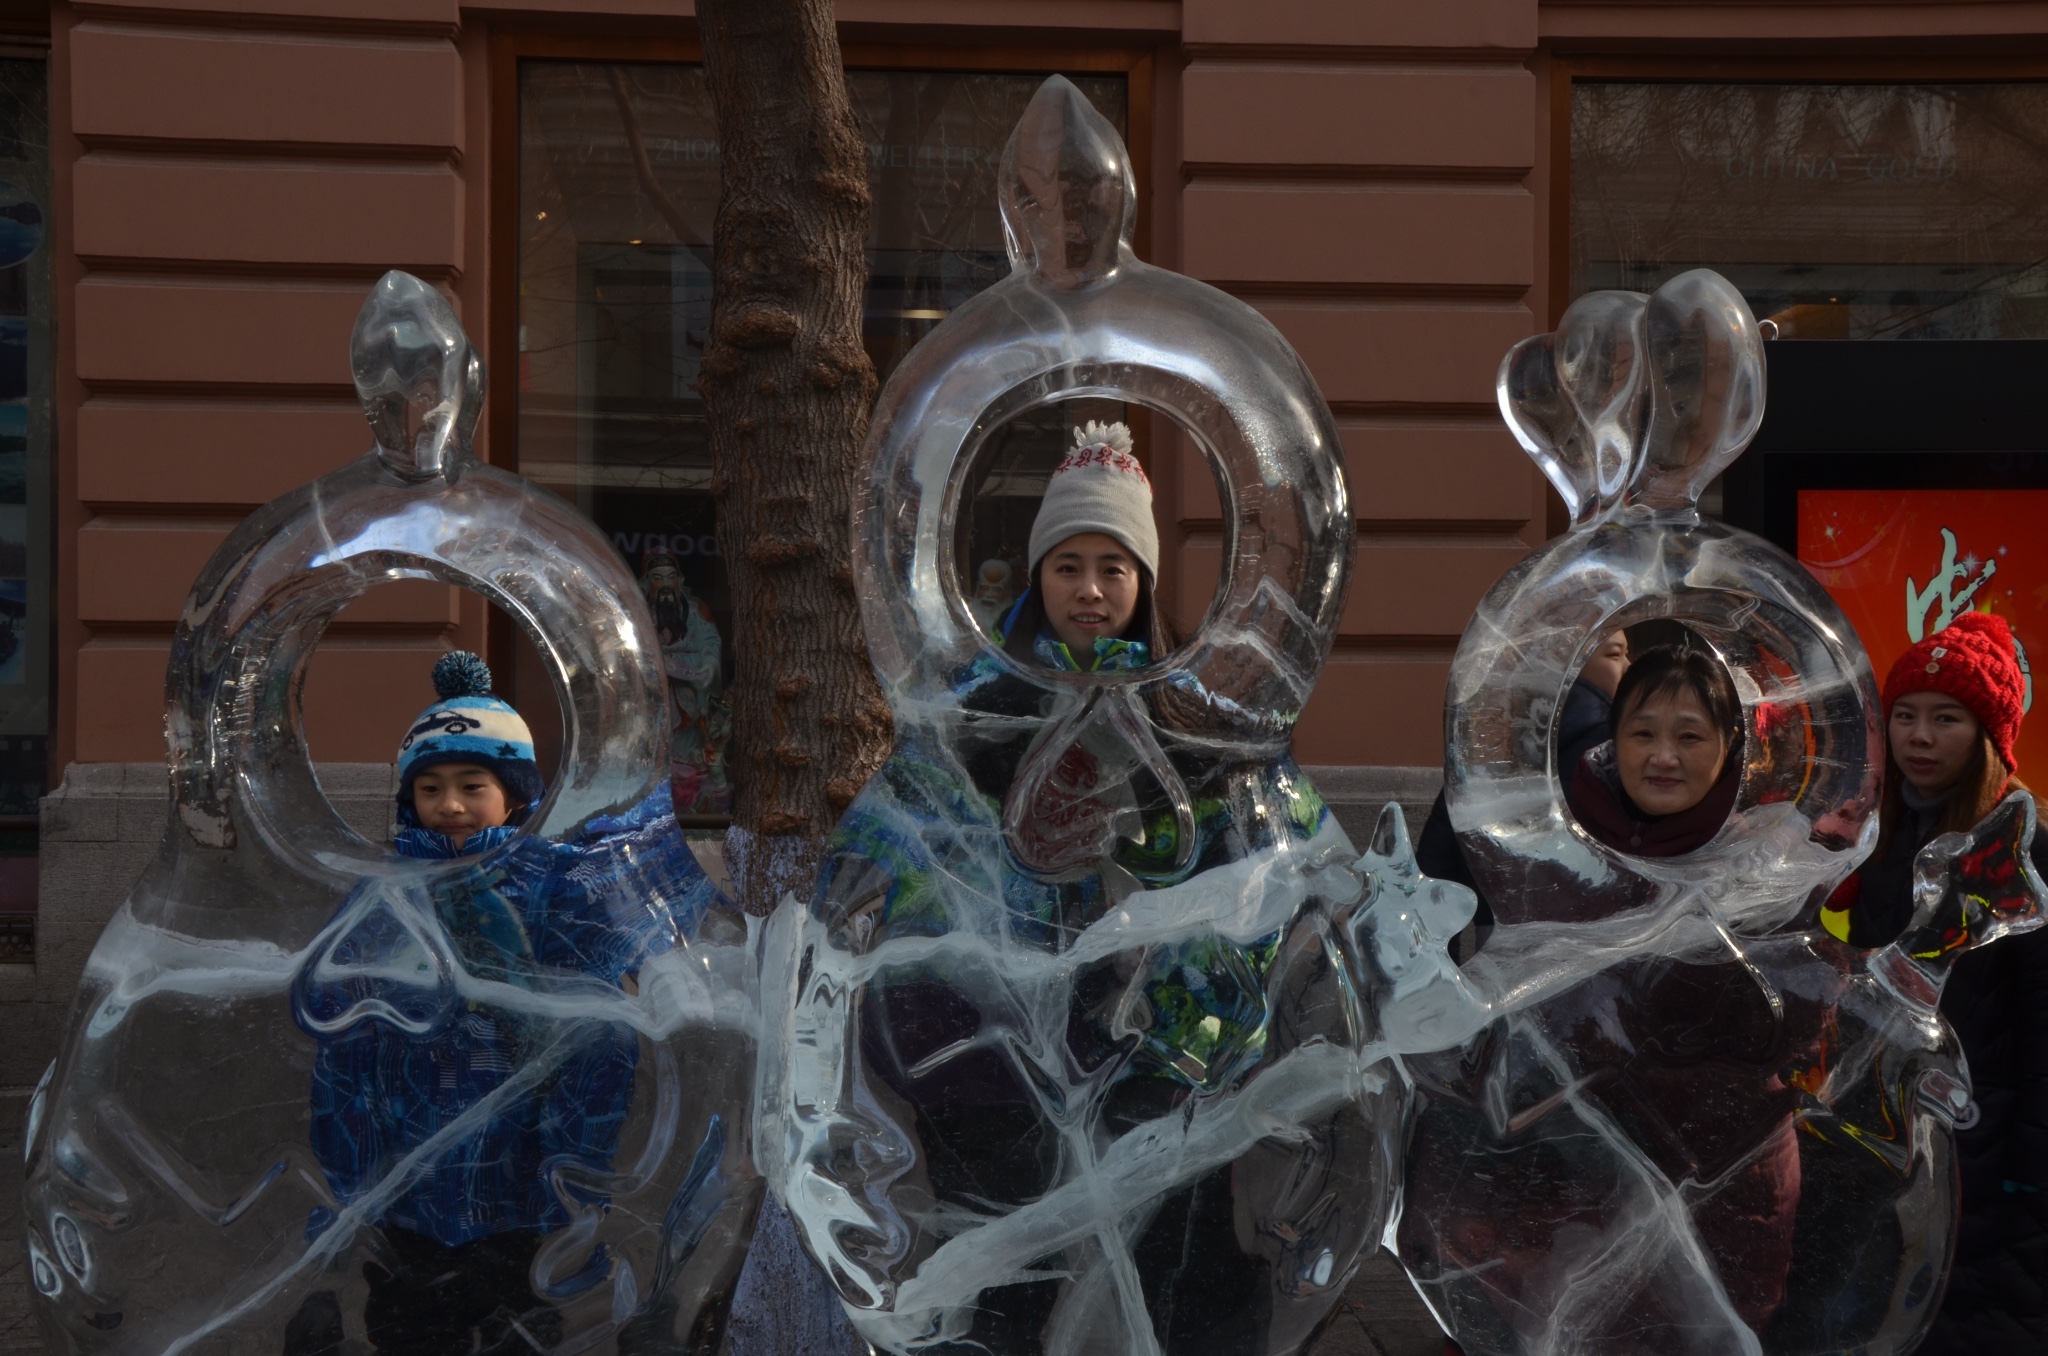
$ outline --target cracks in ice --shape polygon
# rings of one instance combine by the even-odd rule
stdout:
[[[1233,1160],[1264,1139],[1297,1137],[1299,1124],[1343,1101],[1377,1089],[1378,1051],[1353,1053],[1325,1044],[1297,1049],[1265,1069],[1240,1092],[1191,1101],[1184,1112],[1159,1118],[1124,1134],[1105,1151],[1078,1162],[1069,1178],[1036,1200],[940,1246],[896,1292],[889,1320],[863,1314],[861,1324],[899,1339],[934,1330],[930,1319],[971,1305],[981,1290],[1008,1281],[1030,1262],[1091,1237],[1099,1240],[1113,1265],[1130,1266],[1128,1247],[1121,1237],[1105,1240],[1103,1221],[1115,1221],[1207,1171]],[[1155,1350],[1141,1304],[1128,1334],[1138,1350]]]
[[[439,927],[415,893],[386,881],[379,881],[304,948],[290,953],[270,943],[197,937],[138,921],[129,905],[116,914],[86,964],[85,978],[107,986],[88,1027],[95,1037],[109,1036],[144,1000],[166,993],[216,1000],[260,998],[286,993],[303,968],[320,978],[327,950],[370,915],[382,911],[399,919],[434,963],[425,973],[392,966],[377,977],[415,991],[447,990],[447,997],[538,1019],[615,1022],[659,1042],[690,1026],[747,1030],[753,1026],[747,976],[729,957],[683,945],[642,960],[636,996],[594,979],[561,979],[548,989],[476,976],[448,952]],[[335,1031],[363,1020],[386,1020],[402,1030],[427,1030],[433,1025],[405,1021],[394,1011],[358,1004],[338,1019],[314,1025]],[[352,978],[364,977],[364,967],[348,967]]]
[[[778,1188],[808,1225],[813,1247],[858,1302],[851,1310],[869,1340],[900,1350],[964,1336],[981,1292],[1041,1274],[1040,1259],[1064,1255],[1065,1289],[1044,1337],[1050,1352],[1078,1351],[1112,1325],[1122,1350],[1157,1351],[1132,1248],[1156,1201],[1266,1142],[1305,1142],[1306,1127],[1340,1106],[1384,1091],[1395,1074],[1392,1043],[1369,1041],[1353,1049],[1314,1038],[1219,1091],[1190,1095],[1179,1108],[1104,1142],[1099,1093],[1122,1075],[1133,1045],[1090,1069],[1076,1067],[1063,1039],[1071,983],[1087,967],[1114,957],[1154,955],[1177,944],[1213,937],[1245,944],[1281,931],[1310,902],[1353,918],[1354,948],[1386,928],[1385,959],[1414,950],[1412,993],[1432,995],[1456,975],[1442,949],[1472,906],[1437,908],[1419,931],[1411,921],[1415,875],[1398,809],[1388,811],[1393,842],[1359,860],[1331,820],[1311,840],[1264,849],[1178,885],[1128,895],[1057,952],[966,931],[888,939],[855,954],[835,949],[826,924],[792,909],[778,917],[768,950],[796,956],[807,974],[788,1028],[787,1085],[775,1091],[779,1129],[764,1128],[764,1151],[790,1164]],[[978,995],[981,1033],[929,1055],[909,1072],[919,1078],[974,1049],[997,1049],[1028,1086],[1058,1144],[1056,1181],[1030,1201],[928,1210],[915,1223],[936,1245],[907,1277],[877,1275],[875,1243],[886,1257],[901,1257],[909,1241],[887,1197],[891,1187],[917,1160],[918,1152],[868,1094],[849,1062],[857,1030],[848,1003],[881,973],[937,968]],[[858,1190],[824,1165],[850,1155],[868,1164]],[[1362,974],[1348,977],[1351,990],[1377,982]]]
[[[338,1209],[334,1220],[296,1259],[256,1283],[232,1303],[219,1308],[203,1322],[176,1337],[164,1348],[163,1356],[174,1356],[264,1305],[297,1277],[317,1271],[345,1250],[359,1228],[373,1224],[442,1153],[483,1129],[506,1104],[534,1088],[573,1054],[581,1041],[571,1038],[583,1034],[573,1029],[564,1031],[501,1084],[393,1164],[385,1176],[353,1202]]]

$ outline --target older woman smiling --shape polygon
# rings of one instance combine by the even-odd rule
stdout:
[[[1742,738],[1740,703],[1726,669],[1712,652],[1691,643],[1649,650],[1633,661],[1617,685],[1613,709],[1613,742],[1590,751],[1568,777],[1566,801],[1584,829],[1609,846],[1639,856],[1676,856],[1693,851],[1713,838],[1732,810],[1740,783]]]

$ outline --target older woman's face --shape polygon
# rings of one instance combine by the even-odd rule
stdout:
[[[1723,771],[1728,751],[1727,739],[1698,698],[1688,690],[1653,694],[1634,703],[1615,728],[1619,778],[1630,799],[1646,813],[1661,816],[1689,810],[1705,799]]]

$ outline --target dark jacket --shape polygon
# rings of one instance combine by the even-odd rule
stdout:
[[[1611,698],[1591,682],[1576,679],[1563,704],[1558,723],[1557,742],[1559,778],[1568,785],[1572,775],[1586,753],[1611,740]],[[1490,929],[1496,921],[1490,903],[1478,889],[1449,819],[1446,798],[1440,791],[1423,826],[1416,849],[1418,867],[1425,876],[1461,884],[1473,890],[1478,902],[1473,922],[1482,930]]]
[[[1561,780],[1567,782],[1586,753],[1612,739],[1611,722],[1611,697],[1596,686],[1582,678],[1576,680],[1566,696],[1558,721],[1557,744],[1557,766]]]
[[[1967,1060],[1975,1119],[1968,1112],[1956,1131],[1962,1183],[1962,1222],[1942,1312],[1918,1356],[2000,1356],[2004,1353],[2048,1352],[2048,927],[1969,950],[1956,961],[1943,990],[1940,1009],[1957,1036]],[[1864,864],[1847,889],[1851,945],[1882,946],[1897,937],[1911,917],[1912,859],[1931,837],[1942,806],[1939,802],[1917,810],[1908,805],[1907,820],[1884,852]],[[2048,877],[2048,833],[2037,833],[2030,854],[2037,869]]]
[[[1795,1098],[1781,1076],[1788,1051],[1808,1044],[1820,1024],[1795,1003],[1773,1013],[1770,993],[1747,965],[1731,961],[1705,964],[1654,962],[1623,964],[1615,973],[1628,975],[1628,997],[1613,1010],[1622,1029],[1634,1029],[1637,1054],[1622,1070],[1615,1114],[1637,1143],[1673,1177],[1714,1177],[1733,1152],[1753,1153],[1693,1216],[1696,1228],[1739,1318],[1761,1330],[1782,1303],[1793,1258],[1795,1217],[1802,1184],[1800,1156],[1791,1118]],[[1719,832],[1734,807],[1743,774],[1742,759],[1733,755],[1703,799],[1690,809],[1662,816],[1647,814],[1633,802],[1620,781],[1613,746],[1609,741],[1583,755],[1566,785],[1567,804],[1582,828],[1611,848],[1639,857],[1677,857],[1703,848]],[[1759,1143],[1752,1138],[1776,1119],[1781,1127]]]
[[[1799,1096],[1782,1075],[1818,1038],[1826,1014],[1764,983],[1753,966],[1733,960],[1686,961],[1650,957],[1619,960],[1596,977],[1525,1012],[1519,1019],[1545,1032],[1555,1057],[1569,1064],[1583,1099],[1599,1108],[1629,1146],[1674,1182],[1716,1182],[1690,1210],[1698,1240],[1738,1319],[1761,1331],[1785,1301],[1793,1260],[1803,1170],[1793,1119]],[[1743,766],[1736,756],[1697,807],[1674,815],[1648,816],[1632,803],[1619,781],[1610,740],[1578,759],[1564,783],[1569,812],[1586,832],[1618,851],[1639,857],[1675,857],[1700,849],[1719,832],[1735,803]],[[1548,1254],[1562,1237],[1549,1222],[1569,1219],[1574,1191],[1600,1192],[1560,1165],[1544,1131],[1507,1134],[1486,1170],[1489,1189],[1516,1203],[1523,1256],[1502,1255],[1503,1276]],[[1441,1157],[1424,1154],[1408,1178],[1414,1201],[1452,1195],[1458,1190],[1428,1176]],[[1620,1301],[1629,1312],[1657,1313],[1648,1289],[1641,1298]],[[1477,1157],[1467,1150],[1453,1171],[1466,1174]],[[1524,913],[1519,901],[1504,900],[1512,918]],[[1607,897],[1601,907],[1628,906],[1621,897]],[[1593,923],[1601,913],[1575,917]]]
[[[372,1214],[372,1223],[417,1234],[449,1249],[504,1233],[553,1231],[571,1219],[555,1170],[565,1164],[593,1181],[610,1172],[634,1093],[638,1038],[619,1021],[544,1021],[505,1005],[466,1000],[448,977],[422,981],[412,958],[427,952],[381,876],[353,889],[293,980],[294,1017],[314,1039],[310,1141],[338,1201],[347,1206],[383,1190],[396,1170],[411,1177]],[[573,842],[557,843],[504,827],[483,830],[460,843],[420,827],[403,828],[394,845],[403,857],[435,861],[504,850],[420,894],[415,906],[432,910],[443,940],[472,978],[544,994],[593,978],[613,987],[694,931],[717,896],[676,825],[665,784],[630,812],[593,819]],[[482,1119],[470,1115],[535,1058],[552,1059],[552,1070]],[[313,1211],[309,1231],[323,1232],[336,1216],[324,1206]],[[439,1135],[443,1142],[429,1161],[412,1164],[412,1155]]]

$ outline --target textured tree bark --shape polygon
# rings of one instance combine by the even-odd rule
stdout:
[[[719,530],[733,596],[734,728],[727,759],[735,795],[729,862],[742,908],[767,913],[783,890],[809,884],[827,832],[890,748],[891,724],[861,634],[851,568],[850,513],[853,474],[875,389],[874,372],[860,339],[870,201],[863,142],[850,111],[830,0],[701,0],[697,10],[720,141],[722,195],[714,223],[714,313],[699,380],[709,423]]]
[[[726,761],[736,794],[726,857],[740,906],[767,914],[786,891],[808,892],[831,826],[890,749],[891,722],[868,659],[851,572],[850,510],[855,466],[876,387],[860,337],[870,207],[863,146],[848,103],[830,0],[698,0],[698,18],[720,140],[721,198],[714,223],[714,315],[699,378],[709,423],[719,532],[733,596],[734,728]],[[847,1356],[868,1350],[850,1330],[833,1289],[802,1250],[792,1221],[771,1198],[763,1203],[724,1339],[725,1356]]]

